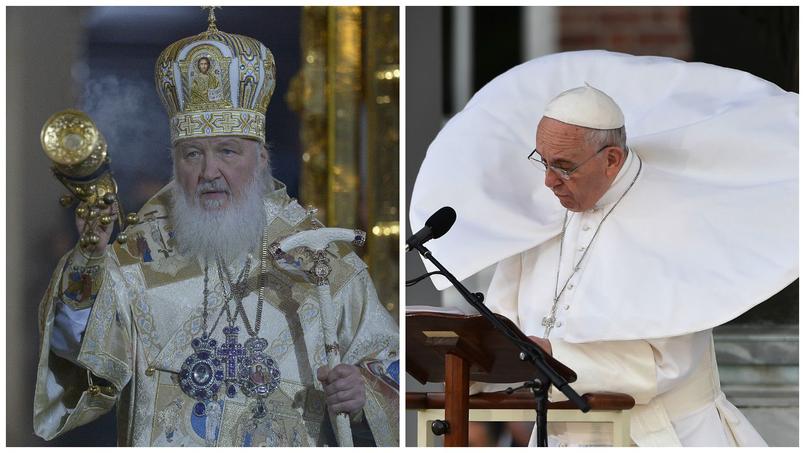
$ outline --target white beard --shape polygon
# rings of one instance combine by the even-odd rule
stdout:
[[[266,215],[263,202],[263,192],[266,185],[257,169],[255,175],[238,199],[232,193],[229,206],[222,210],[206,210],[201,207],[199,194],[187,194],[179,183],[175,183],[173,191],[171,217],[179,253],[185,256],[195,257],[211,262],[219,256],[226,263],[231,263],[259,246],[266,223]]]

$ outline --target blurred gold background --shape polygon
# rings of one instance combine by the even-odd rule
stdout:
[[[300,185],[300,200],[319,208],[319,219],[331,226],[360,225],[368,232],[366,250],[361,254],[367,262],[381,301],[398,318],[399,284],[399,68],[398,7],[304,7],[302,18],[302,67],[291,82],[288,103],[301,116],[302,166]]]

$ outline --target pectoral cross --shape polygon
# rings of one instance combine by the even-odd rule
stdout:
[[[200,8],[209,10],[208,17],[208,32],[218,31],[216,24],[216,18],[214,12],[215,9],[221,9],[221,7],[215,6],[206,6]]]
[[[556,305],[558,302],[558,298],[554,300],[554,310],[552,310],[550,315],[543,317],[541,324],[545,328],[545,332],[543,336],[545,338],[547,338],[551,331],[556,325],[556,317],[554,313]]]
[[[238,343],[237,339],[239,330],[238,327],[231,326],[223,329],[225,336],[225,341],[217,350],[218,357],[224,362],[224,382],[229,383],[226,393],[230,398],[235,396],[236,388],[234,384],[238,378],[239,365],[241,360],[247,354],[242,344]]]
[[[549,317],[543,317],[541,325],[546,328],[545,330],[544,337],[547,338],[550,333],[550,332],[555,325],[556,319],[553,315]]]

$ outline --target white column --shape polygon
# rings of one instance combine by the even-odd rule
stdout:
[[[451,91],[452,97],[451,114],[460,111],[473,95],[473,78],[474,56],[473,52],[474,44],[473,15],[474,8],[469,6],[453,7],[452,24],[452,47],[451,63],[452,70]]]
[[[529,7],[522,7],[523,11],[521,17],[522,31],[521,36],[522,42],[521,49],[523,62],[537,57],[557,52],[558,48],[559,34],[559,14],[558,7],[552,6],[531,6]]]

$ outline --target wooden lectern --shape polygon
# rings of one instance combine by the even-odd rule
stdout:
[[[447,427],[444,440],[444,446],[467,446],[470,402],[469,389],[470,381],[493,383],[514,383],[532,380],[540,375],[532,363],[520,360],[518,348],[483,316],[433,312],[410,312],[406,312],[406,371],[421,383],[432,382],[445,382],[444,395],[408,393],[406,409],[429,409],[443,407]],[[536,407],[532,395],[515,394],[511,396],[484,394],[472,396],[473,405],[479,408],[508,408]],[[613,394],[597,395],[584,395],[584,399],[596,410],[604,409],[617,410],[630,409],[635,402],[629,395]],[[574,372],[545,353],[547,363],[569,382],[577,380]],[[530,341],[511,321],[501,315],[495,315],[502,321],[507,324],[525,340]],[[548,405],[549,408],[570,408],[569,402]]]

